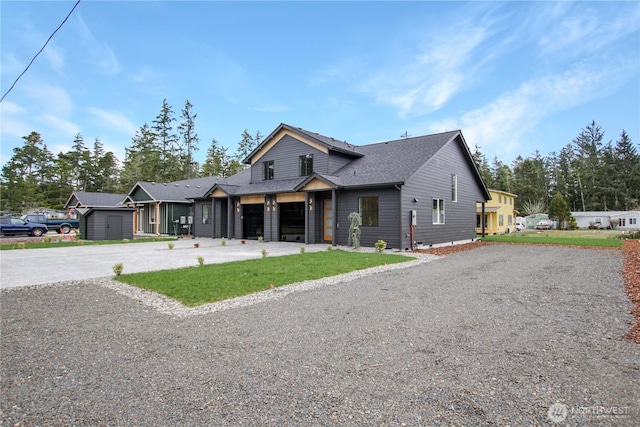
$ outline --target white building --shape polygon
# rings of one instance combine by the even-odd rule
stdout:
[[[640,230],[640,211],[595,211],[591,212],[570,212],[576,221],[578,228],[587,228],[591,227],[604,228],[609,228],[613,225],[619,229]]]

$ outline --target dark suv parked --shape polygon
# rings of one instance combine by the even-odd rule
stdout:
[[[2,216],[0,219],[0,234],[5,235],[27,234],[38,237],[48,232],[47,225],[43,224],[26,222],[19,218],[8,216]]]

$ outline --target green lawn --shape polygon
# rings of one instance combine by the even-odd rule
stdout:
[[[196,267],[121,275],[116,280],[166,295],[188,306],[195,306],[241,296],[271,288],[271,284],[276,287],[307,280],[317,279],[381,265],[410,261],[412,258],[402,255],[356,252],[347,252],[339,250],[327,251],[257,259],[218,264],[212,264]]]
[[[489,242],[519,243],[524,244],[548,244],[574,246],[605,247],[622,247],[622,241],[610,233],[601,233],[597,234],[593,232],[579,231],[550,231],[538,233],[534,232],[529,232],[499,235],[490,235],[483,238],[479,236],[479,239]]]
[[[125,244],[122,240],[89,241],[85,240],[81,241],[81,243],[75,240],[63,240],[59,241],[57,240],[59,236],[52,236],[52,242],[24,242],[24,248],[18,243],[4,244],[0,245],[0,250],[28,249],[51,248],[55,248],[85,245],[85,246],[96,245]],[[137,243],[157,242],[162,241],[168,241],[177,240],[175,238],[156,237],[158,238],[150,238],[130,239],[126,244]]]

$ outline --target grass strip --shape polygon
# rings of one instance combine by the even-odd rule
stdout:
[[[557,245],[576,246],[599,247],[621,247],[622,243],[620,239],[614,238],[589,237],[575,236],[569,236],[565,235],[561,236],[537,235],[533,234],[512,234],[510,235],[491,235],[483,237],[479,237],[479,239],[489,242],[516,243],[525,244],[548,244]]]
[[[210,264],[199,267],[185,268],[152,272],[117,275],[116,280],[165,295],[188,306],[196,306],[241,296],[268,289],[272,286],[278,287],[307,280],[319,279],[386,264],[405,262],[414,259],[403,255],[356,252],[349,252],[338,250],[326,251],[230,262],[222,264]]]
[[[53,248],[76,246],[82,245],[83,246],[106,245],[121,244],[145,243],[153,242],[172,241],[178,240],[175,238],[164,238],[160,237],[154,238],[149,238],[131,239],[126,243],[121,240],[108,240],[92,241],[82,240],[82,244],[75,240],[63,240],[57,241],[57,237],[54,237],[51,242],[24,242],[23,245],[18,243],[4,244],[0,245],[0,250],[32,249]]]

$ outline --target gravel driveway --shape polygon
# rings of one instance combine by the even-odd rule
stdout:
[[[416,425],[553,425],[547,413],[553,403],[563,403],[551,415],[571,425],[638,425],[640,414],[640,346],[622,339],[633,319],[621,278],[622,256],[619,251],[555,247],[490,245],[403,269],[379,273],[337,285],[291,293],[282,298],[218,312],[182,317],[167,314],[93,281],[42,287],[2,290],[1,376],[3,425],[114,425],[129,426],[240,425]]]

